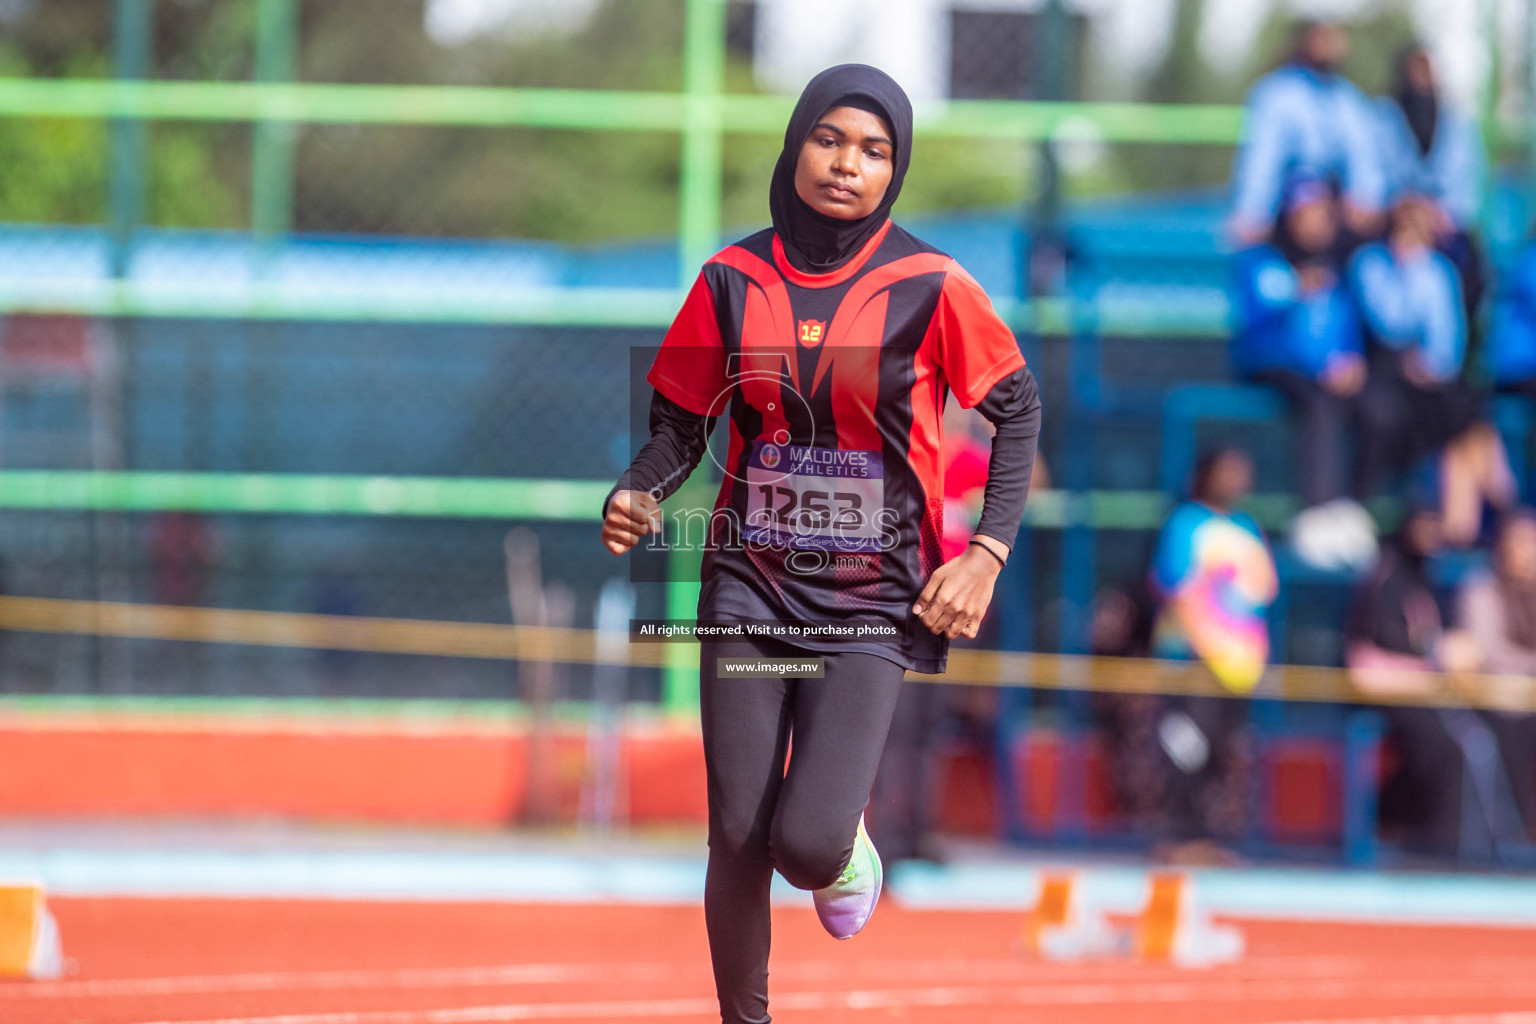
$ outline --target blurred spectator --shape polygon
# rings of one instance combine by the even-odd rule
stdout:
[[[1230,690],[1246,693],[1262,673],[1268,654],[1267,611],[1279,588],[1275,567],[1262,530],[1252,516],[1236,507],[1252,492],[1253,466],[1248,454],[1237,448],[1223,448],[1202,457],[1197,467],[1190,498],[1172,509],[1160,532],[1153,557],[1151,585],[1161,605],[1153,636],[1153,653],[1160,658],[1202,658]]]
[[[1416,43],[1404,48],[1397,58],[1391,96],[1380,98],[1381,150],[1389,203],[1410,195],[1423,199],[1434,212],[1434,245],[1456,265],[1461,274],[1468,315],[1480,302],[1485,276],[1481,258],[1470,233],[1478,211],[1484,170],[1483,143],[1473,123],[1439,98],[1432,64],[1426,49]]]
[[[1536,401],[1536,240],[1530,240],[1522,247],[1503,279],[1492,313],[1492,325],[1486,355],[1488,373],[1499,390],[1522,394]]]
[[[1321,178],[1334,184],[1344,197],[1344,223],[1354,233],[1368,237],[1376,232],[1384,202],[1385,183],[1376,143],[1376,116],[1366,96],[1337,70],[1348,51],[1348,39],[1341,26],[1321,21],[1302,21],[1294,28],[1292,49],[1282,65],[1255,83],[1246,100],[1244,135],[1234,166],[1234,208],[1230,228],[1239,244],[1256,244],[1269,237],[1289,182],[1295,178]]]
[[[1481,671],[1536,676],[1536,512],[1524,507],[1506,516],[1501,523],[1493,554],[1492,571],[1472,576],[1460,589],[1457,619],[1474,641],[1480,656]]]
[[[1162,700],[1155,694],[1095,692],[1089,697],[1096,726],[1103,739],[1103,755],[1117,813],[1130,823],[1151,827],[1164,804],[1164,779],[1156,735]],[[1098,657],[1149,658],[1157,601],[1145,579],[1121,587],[1106,590],[1095,596],[1089,651]]]
[[[1157,609],[1157,600],[1146,581],[1139,581],[1122,588],[1107,589],[1096,595],[1092,613],[1090,645],[1091,653],[1097,656],[1133,658],[1146,658],[1151,656],[1152,635]]]
[[[1475,638],[1446,628],[1427,571],[1428,560],[1442,547],[1440,517],[1426,506],[1409,512],[1399,530],[1384,545],[1379,565],[1357,595],[1347,626],[1346,662],[1352,684],[1368,696],[1408,699],[1434,691],[1441,671],[1461,674],[1475,671],[1483,660]],[[1529,786],[1536,763],[1531,760],[1530,727],[1515,715],[1394,705],[1385,708],[1396,765],[1383,784],[1380,811],[1383,828],[1414,849],[1442,856],[1460,853],[1465,830],[1464,809],[1468,764],[1481,761],[1466,754],[1477,747],[1497,747],[1505,764],[1503,786],[1513,789],[1523,814],[1530,806]],[[1497,813],[1490,805],[1480,807],[1490,833],[1498,834]],[[1496,788],[1488,778],[1472,778],[1473,788],[1487,797]]]
[[[1439,214],[1432,205],[1415,196],[1405,196],[1394,206],[1387,239],[1361,247],[1350,265],[1351,280],[1364,316],[1370,348],[1367,381],[1359,397],[1360,469],[1356,481],[1356,498],[1365,501],[1383,480],[1439,450],[1444,538],[1453,545],[1468,546],[1478,538],[1485,503],[1504,509],[1514,501],[1515,486],[1499,436],[1483,418],[1481,395],[1460,380],[1468,336],[1459,276],[1452,262],[1433,248]]]
[[[1252,490],[1253,466],[1245,452],[1226,447],[1200,459],[1190,499],[1173,509],[1158,538],[1151,574],[1152,588],[1162,603],[1153,637],[1153,652],[1160,657],[1183,658],[1200,657],[1227,688],[1239,694],[1248,692],[1261,675],[1268,656],[1267,609],[1276,596],[1278,581],[1263,532],[1253,518],[1236,507]],[[1168,700],[1156,726],[1159,746],[1166,758],[1169,858],[1181,861],[1224,860],[1229,856],[1210,840],[1238,838],[1245,829],[1249,752],[1246,701],[1214,697],[1181,697]]]
[[[1536,510],[1521,508],[1503,518],[1494,547],[1492,571],[1475,576],[1462,585],[1458,602],[1458,623],[1469,636],[1478,657],[1477,669],[1485,673],[1536,676]],[[1481,715],[1499,744],[1514,803],[1526,836],[1536,830],[1536,714],[1489,711]]]
[[[1471,668],[1466,638],[1446,631],[1427,572],[1427,561],[1442,547],[1441,517],[1430,506],[1414,506],[1396,532],[1384,542],[1377,566],[1356,595],[1346,627],[1346,661],[1353,684],[1370,694],[1422,691],[1430,682],[1421,675],[1454,665],[1463,669]]]
[[[1346,255],[1334,197],[1328,185],[1319,179],[1299,179],[1289,188],[1284,212],[1269,243],[1249,249],[1238,258],[1233,359],[1239,377],[1273,386],[1286,396],[1300,427],[1298,459],[1304,508],[1290,531],[1298,556],[1325,569],[1366,566],[1376,557],[1374,526],[1364,508],[1349,498],[1343,463],[1347,427],[1366,375],[1362,328],[1358,308],[1344,275]]]

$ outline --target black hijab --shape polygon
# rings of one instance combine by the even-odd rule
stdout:
[[[1294,206],[1302,202],[1321,200],[1336,204],[1338,189],[1334,183],[1316,178],[1297,178],[1287,185],[1271,234],[1271,243],[1291,266],[1299,270],[1309,266],[1318,266],[1340,273],[1348,258],[1353,243],[1342,221],[1337,217],[1333,241],[1321,250],[1304,247],[1291,230],[1290,213]]]
[[[910,101],[899,85],[885,73],[868,65],[844,64],[820,72],[806,85],[789,120],[783,148],[773,174],[770,191],[770,208],[773,226],[793,267],[807,273],[831,273],[850,259],[883,227],[897,198],[910,161],[913,116]],[[808,135],[826,110],[839,106],[855,107],[880,115],[891,128],[893,147],[892,178],[879,205],[870,215],[857,220],[844,220],[820,214],[800,199],[795,190],[794,180],[799,154]]]
[[[1415,44],[1404,47],[1397,56],[1395,64],[1394,98],[1401,108],[1421,156],[1426,156],[1433,145],[1438,122],[1438,99],[1434,92],[1422,92],[1414,88],[1407,73],[1407,66],[1410,59],[1423,52],[1423,48]]]

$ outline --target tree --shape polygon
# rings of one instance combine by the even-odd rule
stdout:
[[[101,223],[106,220],[110,135],[106,122],[67,118],[7,118],[0,121],[0,221],[69,224]],[[243,224],[244,163],[238,143],[248,132],[246,127],[163,123],[149,126],[146,219],[152,225],[188,227],[231,227]],[[8,77],[104,78],[112,75],[110,5],[52,1],[25,8],[5,29],[5,41],[0,43],[0,73]],[[184,77],[205,78],[222,65],[232,77],[245,77],[244,68],[228,68],[228,55],[241,36],[242,22],[249,22],[250,4],[200,5],[199,17],[192,19],[185,4],[157,4],[156,42],[157,76],[180,69]]]

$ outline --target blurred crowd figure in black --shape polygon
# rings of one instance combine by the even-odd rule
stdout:
[[[1166,700],[1157,694],[1097,692],[1090,698],[1095,727],[1103,739],[1106,775],[1116,811],[1128,828],[1145,835],[1156,835],[1165,830],[1165,805],[1168,771],[1165,755],[1158,746],[1158,725]],[[1105,588],[1095,596],[1091,622],[1090,653],[1097,657],[1150,658],[1153,632],[1159,604],[1149,581],[1142,579],[1121,588]]]
[[[1353,685],[1366,696],[1406,701],[1431,695],[1441,672],[1455,676],[1481,672],[1530,674],[1536,665],[1536,516],[1525,508],[1511,513],[1501,524],[1491,566],[1464,579],[1457,590],[1454,615],[1446,616],[1428,564],[1443,545],[1443,525],[1436,509],[1420,505],[1384,545],[1379,564],[1358,593],[1348,622],[1346,660]],[[1382,708],[1390,726],[1392,765],[1382,783],[1380,814],[1383,832],[1414,851],[1445,857],[1529,842],[1536,819],[1536,722],[1529,713],[1392,703]]]

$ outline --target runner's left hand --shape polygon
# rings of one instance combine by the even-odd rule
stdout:
[[[962,635],[974,638],[990,602],[996,578],[1001,568],[997,559],[985,551],[977,550],[977,545],[969,545],[964,552],[937,568],[929,578],[912,608],[913,613],[935,634],[942,634],[954,639]]]

